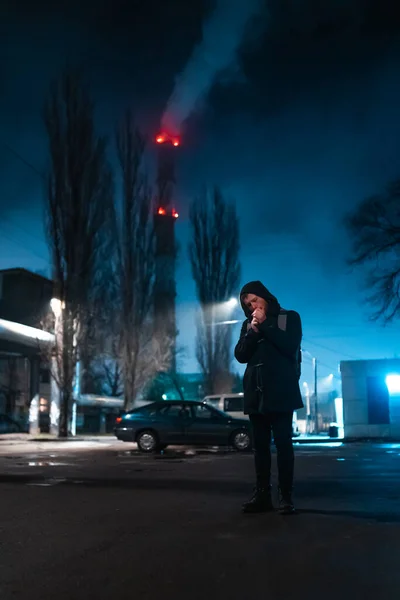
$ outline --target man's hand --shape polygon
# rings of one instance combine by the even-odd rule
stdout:
[[[258,333],[259,331],[257,327],[258,322],[253,318],[251,322],[251,329],[252,329],[256,332]]]
[[[264,310],[260,309],[261,308],[256,308],[252,314],[253,319],[252,324],[254,320],[255,321],[255,325],[260,324],[264,322],[266,318],[266,314],[265,314]]]

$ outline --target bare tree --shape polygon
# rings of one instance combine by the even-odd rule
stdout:
[[[121,344],[123,332],[120,305],[121,295],[116,285],[116,281],[111,278],[109,287],[104,290],[105,296],[97,316],[96,339],[96,354],[90,365],[90,370],[93,388],[92,393],[98,390],[100,394],[115,397],[123,396],[124,391],[123,370],[121,348]]]
[[[123,385],[122,370],[120,366],[119,361],[115,360],[106,361],[104,360],[102,364],[103,371],[104,377],[103,381],[110,396],[114,397],[118,397],[123,395],[124,390]]]
[[[153,328],[152,324],[153,308],[153,294],[155,267],[154,234],[153,236],[151,191],[143,167],[145,144],[144,138],[134,123],[131,112],[127,112],[117,131],[116,138],[118,160],[121,169],[122,189],[122,208],[118,226],[119,234],[118,275],[121,298],[120,351],[124,383],[124,400],[126,409],[132,406],[137,395],[152,376],[154,368]]]
[[[190,219],[193,240],[189,243],[189,255],[198,298],[201,308],[197,326],[197,358],[204,376],[206,393],[216,393],[222,391],[230,379],[231,345],[231,330],[229,326],[215,324],[221,320],[221,304],[227,301],[237,289],[240,275],[239,250],[239,224],[235,206],[225,200],[221,191],[216,187],[210,192],[204,190],[203,194],[192,202],[190,209]]]
[[[110,347],[110,351],[106,351],[96,356],[90,365],[90,378],[91,386],[90,391],[84,393],[98,394],[102,396],[121,397],[124,392],[122,367],[118,350],[115,344],[116,340],[111,340]]]
[[[120,329],[120,297],[117,278],[117,251],[118,247],[115,215],[114,213],[112,226],[104,233],[103,243],[100,249],[102,256],[101,261],[101,268],[97,269],[96,277],[89,295],[89,302],[90,310],[87,314],[86,324],[86,334],[80,348],[81,378],[81,393],[105,393],[103,388],[107,388],[107,395],[118,396],[122,395],[122,378],[121,374],[119,345]]]
[[[45,106],[44,117],[47,132],[51,167],[48,177],[46,198],[47,234],[52,256],[55,295],[59,301],[60,310],[57,319],[56,335],[57,341],[54,352],[60,398],[59,436],[64,437],[68,436],[72,398],[72,387],[80,348],[86,335],[88,315],[91,309],[91,295],[98,271],[101,267],[99,250],[103,243],[105,229],[110,225],[113,212],[113,181],[106,155],[106,140],[96,134],[94,122],[94,106],[78,74],[68,72],[52,85]]]
[[[12,414],[15,409],[17,399],[20,397],[22,384],[21,377],[21,372],[18,357],[14,356],[9,356],[0,359],[0,394],[4,396],[5,400],[5,412],[8,414]]]
[[[346,218],[346,224],[351,237],[353,246],[350,264],[357,267],[366,265],[370,267],[367,277],[366,284],[370,292],[368,300],[375,308],[372,319],[389,322],[400,316],[400,180],[389,185],[385,193],[366,199]]]

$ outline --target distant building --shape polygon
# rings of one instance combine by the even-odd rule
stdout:
[[[41,319],[48,313],[53,292],[53,282],[45,277],[21,268],[0,270],[0,413],[7,414],[20,422],[24,429],[28,429],[29,411],[33,398],[37,404],[40,423],[37,424],[38,429],[45,431],[49,426],[47,414],[50,398],[50,373],[41,360],[38,338],[46,342],[51,341],[52,335],[39,330]]]
[[[117,416],[123,412],[124,402],[122,398],[103,397],[96,395],[87,394],[81,395],[77,398],[76,416],[76,434],[112,434]]]
[[[39,327],[41,318],[50,310],[50,302],[53,296],[53,282],[45,277],[22,268],[11,268],[13,269],[0,270],[0,319],[4,319],[33,327]]]
[[[367,438],[400,439],[400,359],[381,359],[375,360],[345,361],[341,362],[344,431],[346,438]]]

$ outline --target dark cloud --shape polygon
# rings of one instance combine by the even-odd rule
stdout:
[[[110,133],[116,120],[128,106],[137,109],[145,128],[157,128],[163,106],[172,89],[174,73],[183,67],[194,41],[201,31],[201,17],[208,4],[198,0],[194,0],[189,4],[181,0],[167,3],[153,0],[147,2],[101,1],[95,4],[76,1],[54,3],[42,0],[34,4],[21,0],[2,6],[2,27],[5,33],[0,42],[0,65],[2,92],[0,99],[0,211],[4,212],[15,207],[32,208],[40,199],[42,193],[37,176],[12,153],[6,147],[13,148],[42,172],[46,166],[46,147],[42,119],[43,102],[50,82],[68,65],[80,67],[91,85],[96,104],[99,124],[103,131]]]
[[[179,287],[182,299],[194,299],[187,264],[183,261],[187,232],[187,204],[204,183],[219,183],[237,203],[241,220],[243,273],[244,279],[265,278],[286,305],[297,304],[314,335],[321,333],[313,323],[324,322],[327,310],[332,331],[349,312],[358,331],[366,332],[356,290],[357,278],[348,276],[345,262],[348,240],[340,222],[344,213],[366,195],[379,190],[400,172],[399,70],[400,54],[400,18],[398,5],[391,0],[268,0],[270,15],[264,35],[257,31],[255,43],[241,51],[240,78],[219,81],[202,107],[187,123],[178,164],[180,221],[178,231],[183,243]],[[201,37],[203,15],[208,14],[214,2],[197,0],[99,1],[95,3],[75,0],[61,2],[9,0],[0,7],[2,34],[0,45],[0,210],[25,230],[5,229],[8,236],[33,252],[32,264],[45,250],[38,248],[31,236],[41,236],[41,180],[35,171],[46,167],[46,146],[41,119],[42,102],[50,79],[58,74],[66,62],[84,67],[96,101],[99,126],[108,133],[126,106],[136,108],[141,125],[154,133],[175,81]],[[30,168],[5,147],[10,145],[35,168]],[[9,260],[24,261],[13,245]],[[361,353],[361,342],[353,342],[353,354]],[[371,341],[370,353],[380,345]],[[3,243],[0,250],[4,258],[6,247]]]

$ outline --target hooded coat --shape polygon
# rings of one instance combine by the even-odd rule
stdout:
[[[240,300],[246,319],[243,323],[239,340],[235,348],[235,356],[238,361],[247,365],[243,380],[244,398],[244,413],[249,414],[265,414],[271,411],[283,412],[296,410],[303,407],[299,383],[299,358],[302,336],[302,328],[300,316],[297,312],[284,310],[280,306],[278,301],[260,281],[253,281],[243,287],[240,294]],[[265,321],[258,326],[258,333],[249,326],[252,319],[251,312],[244,304],[242,299],[245,294],[253,294],[265,300],[268,305]],[[283,329],[280,322],[283,316],[285,325]]]

